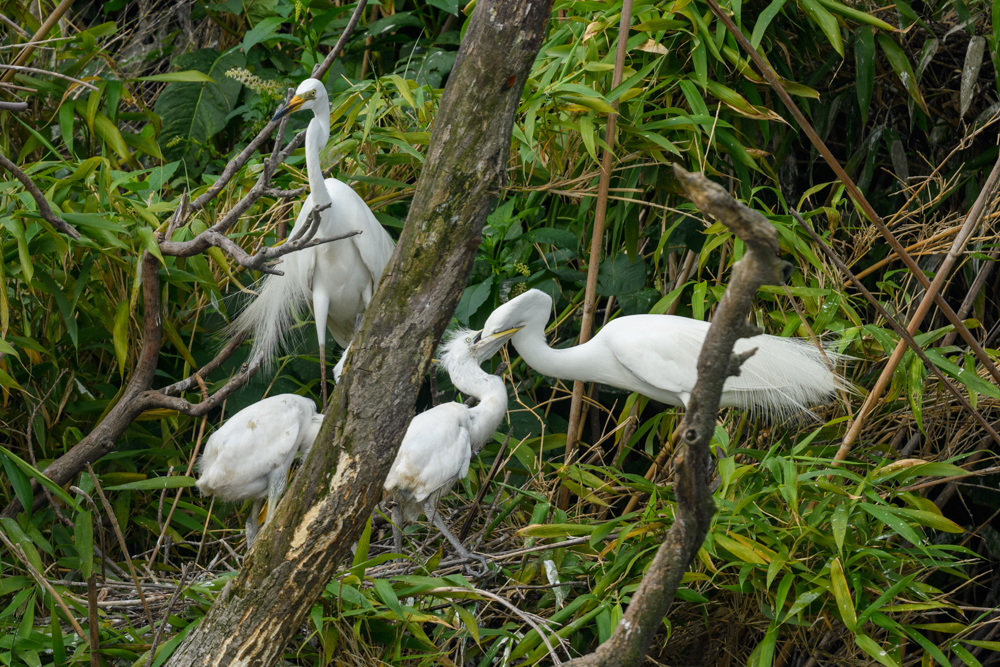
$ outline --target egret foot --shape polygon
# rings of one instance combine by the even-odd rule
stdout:
[[[432,523],[451,544],[459,556],[465,559],[479,561],[483,566],[487,574],[490,571],[488,561],[482,556],[471,552],[466,549],[456,537],[452,534],[441,516],[429,501],[425,501],[424,507],[425,513],[431,520]]]

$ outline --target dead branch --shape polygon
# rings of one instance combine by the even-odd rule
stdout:
[[[734,266],[730,283],[718,307],[698,359],[698,377],[687,411],[679,429],[681,444],[675,457],[676,471],[675,491],[677,503],[675,519],[624,615],[611,637],[595,651],[569,663],[578,666],[624,667],[641,664],[674,596],[683,575],[705,539],[715,508],[707,483],[707,472],[710,460],[709,443],[714,431],[723,384],[728,377],[736,372],[746,355],[733,355],[733,346],[738,338],[756,335],[761,331],[747,323],[754,295],[761,285],[780,283],[787,265],[776,256],[779,249],[777,232],[764,216],[736,201],[721,187],[700,174],[691,174],[675,164],[675,172],[686,193],[701,211],[723,223],[747,244],[747,253]]]
[[[38,207],[40,216],[58,229],[72,238],[79,240],[81,238],[79,232],[71,225],[55,215],[38,186],[18,167],[0,152],[0,165],[14,176],[34,198]]]
[[[25,102],[14,102],[0,101],[0,110],[15,112],[25,112],[28,108],[28,104]]]

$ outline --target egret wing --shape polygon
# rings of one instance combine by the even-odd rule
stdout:
[[[362,198],[348,185],[334,178],[326,180],[327,189],[339,209],[346,212],[350,220],[337,221],[344,229],[337,232],[358,228],[362,233],[351,238],[358,249],[363,262],[373,277],[373,282],[377,285],[384,269],[394,250],[394,243]]]
[[[304,422],[302,408],[296,401],[284,396],[275,396],[252,405],[233,416],[209,438],[200,466],[202,473],[197,486],[204,492],[216,495],[225,500],[233,500],[255,497],[265,492],[267,487],[267,475],[282,466],[288,465],[296,453],[299,435]]]
[[[408,500],[419,503],[438,490],[452,483],[456,479],[467,474],[471,455],[470,438],[468,428],[468,409],[457,402],[440,405],[419,415],[412,420],[385,482],[386,490],[396,493]]]
[[[693,390],[697,375],[697,361],[708,324],[700,321],[664,315],[629,316],[626,320],[614,320],[604,327],[595,338],[604,342],[621,366],[638,379],[648,385],[684,398]]]

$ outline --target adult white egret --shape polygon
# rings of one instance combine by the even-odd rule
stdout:
[[[270,521],[279,500],[285,489],[288,471],[297,454],[305,457],[317,437],[323,418],[311,399],[292,394],[284,394],[266,398],[245,408],[234,415],[209,437],[205,450],[198,463],[200,477],[196,484],[203,494],[212,495],[226,501],[255,500],[246,524],[247,549],[251,547],[258,533],[258,518],[263,500],[267,496],[268,507],[265,525]]]
[[[635,315],[616,318],[603,327],[589,342],[573,347],[555,350],[547,345],[545,327],[552,309],[552,298],[542,291],[531,289],[496,309],[485,322],[482,337],[512,335],[512,344],[527,364],[541,374],[562,379],[602,383],[645,395],[663,403],[678,406],[687,406],[697,378],[697,361],[710,324],[702,321],[670,315]],[[825,401],[847,383],[828,368],[820,351],[809,341],[765,335],[737,340],[735,347],[737,354],[757,347],[757,352],[742,365],[739,375],[726,379],[720,406],[747,408],[778,418],[800,411],[809,412],[808,407]]]
[[[293,98],[276,112],[275,119],[297,110],[312,110],[315,114],[306,128],[305,153],[310,193],[296,219],[295,230],[303,229],[309,214],[316,206],[330,206],[322,211],[316,238],[328,237],[358,229],[363,233],[344,240],[304,249],[286,256],[280,267],[284,276],[269,275],[264,278],[258,295],[228,329],[229,336],[248,333],[254,337],[251,359],[263,358],[268,365],[294,323],[293,315],[306,303],[310,304],[314,315],[321,363],[321,392],[323,404],[327,401],[326,372],[326,329],[345,352],[353,336],[359,317],[367,307],[394,248],[394,243],[361,197],[348,185],[334,178],[323,180],[320,154],[330,137],[330,107],[326,90],[321,81],[309,78],[299,85]]]
[[[423,512],[462,558],[478,560],[489,569],[485,559],[469,552],[451,532],[436,510],[439,499],[448,493],[455,482],[467,475],[473,451],[478,452],[496,430],[507,409],[508,397],[503,380],[482,370],[480,364],[495,354],[511,335],[506,333],[484,337],[468,330],[459,330],[446,344],[440,364],[447,370],[455,387],[465,394],[476,397],[479,403],[471,408],[456,402],[442,404],[413,417],[383,487],[398,502],[392,513],[394,542],[397,553],[402,551],[402,526],[415,521]]]

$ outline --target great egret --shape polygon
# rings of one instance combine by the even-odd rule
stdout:
[[[245,408],[234,415],[210,436],[198,466],[201,473],[197,485],[201,492],[228,501],[255,499],[246,526],[247,548],[251,547],[258,533],[258,518],[264,497],[268,497],[268,508],[265,525],[270,521],[278,502],[286,487],[287,473],[296,455],[306,456],[316,438],[323,418],[311,399],[292,394],[284,394],[266,398]]]
[[[697,378],[697,360],[710,323],[677,316],[661,315],[635,315],[616,318],[603,327],[591,340],[578,346],[561,349],[549,348],[545,336],[545,327],[552,309],[552,298],[542,291],[531,289],[499,307],[488,317],[481,336],[511,336],[513,346],[528,365],[541,374],[562,379],[602,383],[645,395],[658,401],[675,406],[687,406]],[[827,400],[847,383],[828,368],[820,351],[808,341],[764,335],[738,339],[734,348],[737,353],[757,348],[757,352],[742,365],[739,375],[726,379],[720,405],[758,410],[770,417],[783,417]]]
[[[305,153],[310,192],[296,220],[295,229],[302,230],[314,206],[330,206],[322,211],[316,238],[328,237],[358,229],[362,234],[340,241],[308,248],[288,255],[280,266],[284,276],[269,275],[264,278],[258,295],[228,329],[229,336],[248,333],[254,337],[251,359],[264,359],[269,365],[277,348],[282,344],[294,322],[293,315],[306,303],[311,305],[315,319],[321,366],[321,391],[323,406],[327,400],[325,347],[327,329],[346,353],[360,316],[366,310],[394,248],[394,243],[361,197],[348,185],[334,178],[323,180],[320,154],[330,137],[330,107],[326,90],[321,81],[309,78],[299,85],[293,98],[276,112],[275,119],[297,110],[312,110],[315,114],[306,128]]]
[[[446,344],[441,361],[456,388],[480,401],[472,409],[456,402],[442,404],[413,417],[383,487],[398,502],[392,513],[394,542],[397,553],[402,551],[402,527],[416,520],[421,513],[425,514],[463,558],[478,560],[489,569],[485,559],[469,552],[451,532],[436,510],[439,499],[448,493],[455,482],[467,475],[473,451],[478,451],[495,431],[507,409],[508,397],[502,378],[484,372],[478,365],[495,354],[511,335],[505,333],[484,337],[467,330],[461,330],[453,335]]]

